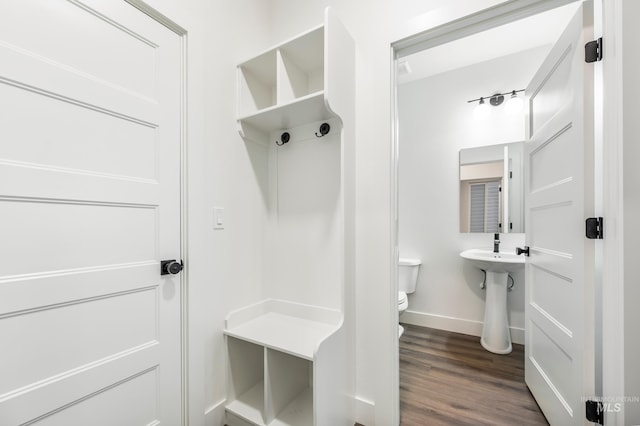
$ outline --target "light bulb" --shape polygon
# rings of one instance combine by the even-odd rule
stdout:
[[[480,120],[488,118],[491,112],[489,105],[485,103],[484,99],[480,98],[479,104],[476,107],[473,112],[474,118]]]
[[[508,114],[516,114],[523,110],[524,102],[522,98],[517,96],[516,92],[513,91],[510,98],[505,105],[505,109]]]

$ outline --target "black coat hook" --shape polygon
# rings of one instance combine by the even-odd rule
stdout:
[[[290,138],[290,134],[288,132],[284,132],[281,136],[280,141],[275,141],[276,145],[281,146],[289,142]]]
[[[318,137],[319,138],[324,136],[330,132],[330,125],[327,123],[322,123],[319,128],[320,135],[317,131],[315,134],[317,138]]]

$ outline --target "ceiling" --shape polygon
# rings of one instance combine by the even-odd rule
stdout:
[[[575,3],[558,8],[457,40],[402,58],[399,62],[398,83],[403,84],[434,75],[541,46],[551,46],[559,37],[568,22],[575,13],[579,5]]]

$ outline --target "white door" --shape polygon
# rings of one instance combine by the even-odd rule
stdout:
[[[163,424],[172,426],[181,424],[180,275],[160,276],[159,259],[180,259],[180,154],[181,38],[124,1],[82,0],[1,0],[0,5],[0,425],[118,426]]]
[[[584,3],[534,77],[526,91],[529,100],[528,131],[529,141],[525,144],[527,165],[526,190],[526,240],[531,252],[526,264],[525,343],[525,381],[551,425],[577,425],[586,423],[584,398],[593,394],[593,287],[591,271],[593,267],[592,243],[585,239],[585,218],[592,213],[593,172],[593,89],[592,70],[595,65],[584,62],[584,44],[592,35],[592,4]]]

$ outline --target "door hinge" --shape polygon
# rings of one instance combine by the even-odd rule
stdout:
[[[585,62],[590,63],[602,60],[603,54],[603,49],[602,36],[596,40],[590,41],[585,44]]]
[[[586,420],[590,422],[596,423],[602,425],[604,424],[604,416],[603,412],[604,410],[602,402],[590,400],[585,401],[586,413]]]
[[[591,239],[603,239],[603,218],[602,217],[592,218],[586,218],[586,238]]]

